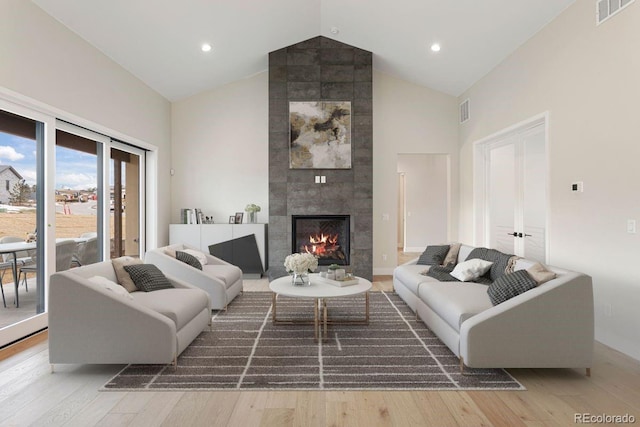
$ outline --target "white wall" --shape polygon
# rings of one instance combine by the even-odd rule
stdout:
[[[450,221],[447,240],[457,240],[457,229],[450,224],[457,224],[457,209],[458,193],[457,189],[458,163],[458,104],[456,98],[427,88],[404,81],[380,72],[374,72],[373,80],[374,190],[374,216],[373,221],[374,243],[374,274],[391,274],[393,269],[397,264],[397,174],[397,164],[398,154],[449,154],[451,163],[451,183],[452,201]]]
[[[246,205],[253,202],[263,208],[258,214],[258,222],[268,222],[269,215],[268,206],[268,168],[269,164],[268,141],[268,71],[251,77],[205,92],[172,104],[172,168],[176,171],[171,181],[171,220],[179,223],[180,208],[201,208],[206,216],[213,215],[215,222],[227,223],[229,216],[237,212],[243,212]]]
[[[157,183],[159,188],[167,188],[169,184],[170,136],[170,106],[169,102],[121,67],[44,12],[30,1],[18,0],[0,0],[0,90],[5,94],[13,94],[43,106],[49,113],[54,109],[57,117],[127,141],[136,140],[158,147],[158,170]],[[169,198],[160,194],[157,210],[157,230],[151,230],[161,244],[168,241]]]
[[[422,252],[428,244],[447,243],[448,237],[449,211],[449,164],[448,155],[436,154],[398,154],[397,171],[404,173],[405,181],[405,196],[406,234],[404,242],[404,251],[411,252]],[[401,217],[397,220],[401,224]]]
[[[637,266],[640,255],[640,234],[626,233],[627,219],[640,220],[640,127],[638,101],[640,97],[640,36],[640,3],[634,3],[621,13],[599,26],[595,25],[594,1],[578,1],[459,98],[470,98],[471,120],[461,126],[460,239],[471,243],[473,234],[473,187],[472,162],[473,142],[542,112],[549,111],[549,158],[550,180],[549,231],[550,263],[590,274],[594,281],[596,324],[596,339],[640,360],[640,349],[637,328],[640,323],[640,281]],[[584,181],[584,193],[572,194],[569,185],[574,181]]]

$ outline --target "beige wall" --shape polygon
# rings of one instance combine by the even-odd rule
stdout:
[[[171,181],[171,191],[172,197],[171,220],[178,223],[180,208],[201,208],[206,216],[213,215],[215,222],[227,223],[229,216],[237,212],[243,212],[246,204],[255,203],[263,208],[258,214],[258,222],[267,222],[269,217],[268,202],[268,168],[269,164],[268,141],[268,71],[251,77],[231,83],[172,104],[172,142],[173,146],[172,167],[176,171]]]
[[[404,81],[380,72],[374,72],[373,86],[374,184],[374,274],[391,274],[397,263],[397,199],[398,195],[397,174],[397,162],[399,154],[450,154],[452,199],[449,239],[454,241],[457,237],[457,223],[458,179],[458,125],[457,112],[458,106],[456,98],[433,90]]]
[[[184,207],[197,207],[203,209],[205,215],[213,215],[216,222],[227,222],[228,216],[243,209],[249,203],[260,204],[259,222],[268,220],[268,74],[264,72],[172,104],[172,119],[173,163],[171,219],[178,222],[180,209]],[[454,211],[457,207],[457,120],[457,100],[453,97],[379,73],[374,74],[374,274],[390,274],[396,263],[397,227],[397,155],[403,153],[431,153],[451,155]],[[383,213],[389,213],[389,221],[382,221]],[[454,240],[456,230],[453,226],[450,235]],[[457,225],[457,218],[454,214],[452,223]],[[387,254],[387,262],[382,260],[382,254]]]
[[[636,327],[640,324],[640,278],[637,267],[640,256],[640,234],[627,234],[626,227],[628,218],[640,221],[640,127],[638,101],[640,97],[640,3],[636,3],[600,26],[595,25],[595,8],[593,1],[578,1],[459,98],[470,98],[472,119],[460,127],[461,154],[460,161],[460,240],[471,243],[473,234],[473,205],[472,146],[475,141],[543,112],[549,111],[549,263],[593,275],[594,284],[597,339],[640,360],[640,343]],[[584,193],[576,194],[569,192],[572,181],[584,181]]]
[[[44,12],[30,1],[18,0],[0,0],[0,87],[45,105],[49,109],[56,110],[56,116],[103,133],[126,140],[132,138],[158,147],[158,188],[169,187],[170,132],[170,103],[135,77]],[[151,230],[157,237],[160,244],[168,240],[169,198],[160,193],[157,211],[157,230]]]

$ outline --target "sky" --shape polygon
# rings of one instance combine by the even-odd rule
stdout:
[[[61,147],[56,147],[56,189],[63,189],[81,190],[97,187],[97,157],[93,155]],[[36,142],[32,140],[0,132],[0,165],[11,165],[25,180],[27,184],[32,185],[36,184]]]

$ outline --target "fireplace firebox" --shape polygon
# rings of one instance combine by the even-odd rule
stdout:
[[[349,265],[350,245],[350,215],[294,215],[292,218],[292,252],[298,252],[303,253],[307,252],[317,256],[319,265],[328,265],[332,264]]]

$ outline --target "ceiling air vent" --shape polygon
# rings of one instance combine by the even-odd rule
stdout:
[[[613,16],[621,11],[627,6],[634,2],[636,0],[596,0],[596,24],[598,25],[602,23]]]
[[[469,101],[469,99],[465,99],[460,105],[460,124],[464,123],[469,120],[470,116]]]

